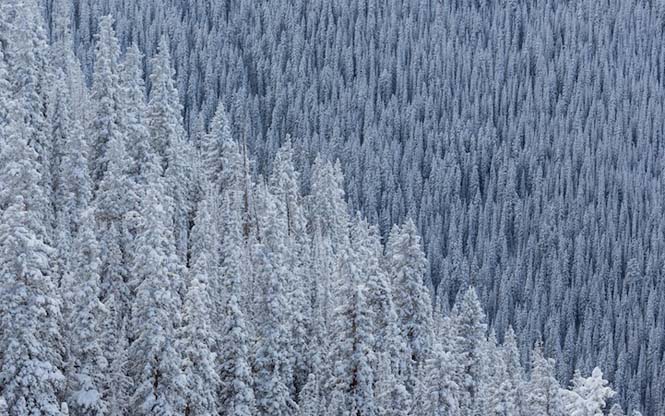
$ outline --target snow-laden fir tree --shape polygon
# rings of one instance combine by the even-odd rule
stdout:
[[[175,87],[174,78],[174,70],[172,66],[168,37],[162,36],[158,48],[158,52],[152,60],[152,71],[150,75],[150,96],[146,118],[153,147],[164,170],[165,186],[168,198],[165,207],[172,217],[176,251],[182,264],[187,263],[189,223],[193,208],[191,204],[190,192],[192,192],[192,165],[193,151],[185,140],[185,134],[182,124],[182,107],[178,99],[178,93]]]
[[[407,345],[407,341],[402,337],[396,310],[393,299],[394,295],[392,284],[388,275],[381,266],[382,248],[376,228],[370,226],[365,220],[357,218],[351,229],[351,248],[359,257],[360,274],[364,275],[367,288],[367,303],[372,312],[373,344],[371,348],[377,356],[374,365],[375,371],[382,371],[383,382],[391,383],[390,388],[395,390],[392,394],[399,394],[409,372],[408,364],[410,357],[410,350]],[[401,401],[406,402],[408,398],[402,398]],[[405,405],[404,409],[409,407]]]
[[[276,215],[285,219],[286,231],[284,246],[285,261],[289,271],[286,286],[289,300],[290,316],[290,329],[293,342],[294,366],[294,392],[296,396],[307,380],[308,375],[314,366],[312,354],[317,354],[316,347],[312,345],[312,319],[311,304],[308,298],[308,290],[313,284],[310,279],[310,256],[309,243],[306,232],[306,220],[299,189],[299,176],[293,165],[293,149],[288,137],[277,153],[273,162],[272,173],[269,178],[269,189],[274,196],[277,210]]]
[[[455,359],[459,361],[459,368],[454,374],[454,382],[461,388],[460,406],[462,415],[470,415],[476,407],[479,396],[479,385],[481,381],[483,372],[483,347],[486,329],[485,316],[474,288],[470,286],[463,294],[462,298],[456,302],[453,312],[454,337],[452,348]]]
[[[219,294],[211,290],[211,281],[216,278],[219,252],[213,242],[218,236],[215,225],[214,197],[211,193],[198,203],[197,213],[192,231],[192,265],[182,310],[182,328],[180,328],[177,349],[182,355],[182,367],[184,386],[185,414],[193,416],[213,415],[217,413],[218,405],[217,394],[220,382],[214,352],[217,336],[213,331],[211,320],[214,304],[212,296]]]
[[[297,411],[297,405],[291,396],[291,390],[293,379],[293,352],[290,341],[289,323],[287,319],[289,306],[286,297],[286,290],[288,269],[285,261],[284,244],[286,240],[286,218],[280,217],[277,212],[275,197],[269,194],[264,185],[261,195],[264,199],[265,219],[262,240],[254,250],[257,280],[261,286],[259,305],[259,321],[256,329],[258,337],[253,366],[255,370],[254,388],[258,415],[294,415]]]
[[[385,263],[392,282],[395,306],[398,312],[398,320],[402,336],[406,341],[411,353],[411,360],[417,365],[424,362],[430,351],[432,340],[432,300],[425,283],[427,262],[414,223],[409,220],[402,227],[394,226],[391,232],[386,246]]]
[[[332,313],[335,303],[335,281],[334,272],[338,266],[338,258],[348,246],[349,242],[348,228],[350,222],[344,195],[342,179],[332,163],[317,156],[313,169],[311,181],[311,189],[306,201],[308,209],[308,227],[313,239],[313,246],[312,251],[314,256],[312,273],[317,276],[316,283],[319,298],[317,300],[319,309],[324,323],[328,324],[332,319]]]
[[[441,412],[444,414],[452,416],[461,415],[460,402],[460,386],[454,381],[454,373],[459,370],[456,366],[456,358],[450,351],[445,351],[444,346],[439,342],[434,343],[432,354],[426,361],[424,368],[425,377],[422,382],[425,388],[425,397],[420,397],[414,394],[414,406],[424,409],[422,415],[434,415]]]
[[[48,50],[43,22],[37,2],[33,0],[9,0],[0,7],[0,39],[7,71],[8,91],[13,100],[10,106],[14,112],[14,119],[21,124],[22,134],[30,147],[36,152],[37,163],[34,167],[38,173],[43,196],[46,201],[39,207],[46,229],[49,234],[55,225],[52,196],[53,176],[52,178],[54,147],[53,138],[49,133],[51,129],[49,125],[47,104],[52,85],[53,72],[48,65]],[[10,136],[5,136],[7,143],[11,143]]]
[[[564,414],[563,411],[560,393],[560,386],[554,375],[554,361],[543,356],[542,348],[542,344],[537,343],[533,351],[531,357],[531,370],[529,383],[526,388],[526,412],[533,414],[541,414],[545,416],[560,416]]]
[[[214,185],[219,192],[229,190],[239,191],[243,189],[243,173],[242,158],[238,143],[232,138],[230,120],[222,102],[220,102],[217,107],[215,114],[210,124],[209,132],[203,135],[200,145],[201,162],[207,179]]]
[[[395,372],[393,362],[393,360],[386,354],[377,355],[374,375],[375,381],[374,390],[376,405],[376,414],[388,416],[404,416],[413,414],[413,404],[412,395],[408,393],[405,383],[400,379],[400,374]]]
[[[60,334],[60,307],[50,261],[54,249],[47,244],[47,232],[44,223],[43,208],[47,201],[40,180],[38,154],[28,143],[30,132],[14,106],[10,104],[9,123],[0,127],[4,137],[9,141],[0,148],[4,163],[0,170],[0,181],[3,185],[3,202],[0,225],[0,328],[0,345],[2,352],[0,366],[0,394],[6,402],[7,414],[11,416],[25,416],[37,414],[51,416],[61,416],[60,401],[65,378],[62,372],[62,348]]]
[[[340,414],[339,405],[350,414],[366,416],[375,416],[377,411],[374,393],[375,376],[373,366],[376,359],[373,349],[373,313],[367,301],[367,288],[363,281],[360,256],[363,253],[357,253],[349,246],[339,260],[337,271],[338,275],[338,284],[336,298],[341,301],[334,310],[330,330],[331,344],[327,362],[330,367],[329,378],[326,382],[326,389],[331,396],[331,401],[328,405],[328,414]]]
[[[120,121],[124,134],[126,147],[132,161],[128,170],[130,175],[137,184],[146,183],[148,174],[146,170],[155,162],[156,154],[149,135],[146,122],[146,95],[143,71],[142,54],[135,44],[128,48],[120,67],[119,73],[121,106]]]
[[[244,311],[241,304],[243,285],[243,251],[242,225],[239,213],[230,199],[230,190],[223,202],[223,212],[224,234],[222,252],[224,257],[220,277],[223,281],[225,290],[223,312],[220,317],[222,321],[218,356],[217,359],[221,381],[218,400],[225,416],[250,416],[256,414],[256,403],[254,393],[254,384],[252,371],[249,360],[250,354],[250,337]]]
[[[69,348],[68,383],[67,401],[70,416],[83,415],[99,416],[108,414],[108,404],[103,393],[104,377],[109,371],[108,363],[101,345],[101,321],[108,318],[104,305],[100,300],[100,268],[101,264],[99,244],[96,235],[96,224],[93,210],[89,209],[82,213],[80,226],[73,247],[72,269],[69,278],[63,282],[68,295],[63,299],[73,303],[71,312],[64,322],[71,328],[69,333],[71,348]]]
[[[136,297],[132,306],[132,332],[133,340],[129,349],[131,368],[135,389],[131,398],[131,409],[141,415],[150,415],[157,414],[166,416],[183,414],[186,404],[185,386],[182,370],[182,359],[176,345],[176,329],[180,323],[181,300],[176,289],[181,286],[178,263],[179,259],[176,254],[171,219],[163,204],[165,196],[161,177],[152,177],[142,196],[141,216],[132,271],[136,289]]]
[[[120,124],[120,89],[118,72],[119,46],[113,26],[114,19],[110,15],[99,18],[99,30],[96,36],[95,61],[95,69],[91,91],[95,109],[90,128],[92,144],[92,177],[97,184],[102,178],[108,167],[108,158],[106,154],[110,143],[120,140],[124,140]]]
[[[564,407],[569,415],[574,416],[596,416],[603,415],[603,410],[605,407],[607,400],[615,394],[614,390],[608,386],[608,381],[603,378],[602,371],[596,366],[589,377],[582,377],[578,371],[572,381],[572,390],[562,390],[561,394],[561,398]]]
[[[66,238],[71,240],[79,225],[80,217],[89,206],[94,188],[89,169],[89,144],[86,139],[85,120],[77,107],[78,103],[87,101],[87,91],[78,62],[71,49],[71,34],[68,28],[68,22],[61,22],[58,26],[63,26],[59,31],[63,32],[51,52],[57,65],[54,69],[55,79],[49,105],[49,118],[53,143],[55,147],[52,167],[54,208],[58,223],[64,228]],[[61,252],[66,253],[69,247],[65,242],[57,241]],[[64,8],[63,13],[67,13],[65,0],[57,3]]]
[[[504,340],[500,353],[505,365],[506,372],[505,377],[501,382],[503,385],[504,400],[508,403],[512,403],[513,409],[513,413],[520,414],[524,413],[525,401],[524,380],[525,378],[524,371],[521,365],[519,352],[516,335],[512,327],[510,325],[504,336]]]
[[[105,375],[104,394],[109,396],[108,401],[112,415],[124,413],[129,405],[129,383],[127,361],[127,351],[129,323],[132,304],[130,262],[135,251],[134,238],[131,231],[135,226],[135,219],[138,215],[138,191],[129,174],[127,164],[128,158],[123,137],[117,134],[109,136],[103,156],[104,168],[101,179],[97,186],[93,203],[97,225],[98,238],[100,245],[102,263],[100,267],[101,297],[109,315],[102,324],[102,344],[109,369]]]

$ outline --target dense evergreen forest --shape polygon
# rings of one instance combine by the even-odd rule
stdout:
[[[0,13],[0,416],[73,415],[534,416],[665,415],[665,110],[665,2],[643,0],[476,0],[1,0]]]

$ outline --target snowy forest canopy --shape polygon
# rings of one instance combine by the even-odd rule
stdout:
[[[3,0],[0,11],[0,415],[479,415],[597,416],[601,412],[656,415],[665,413],[664,145],[665,4],[653,1],[528,1],[175,0]]]

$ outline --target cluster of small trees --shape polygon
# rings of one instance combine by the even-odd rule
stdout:
[[[194,142],[186,138],[167,38],[162,37],[151,65],[149,96],[145,90],[139,49],[132,45],[122,56],[111,16],[99,20],[91,88],[87,88],[77,59],[72,51],[67,2],[56,2],[53,44],[49,44],[34,0],[10,0],[0,5],[0,390],[0,413],[13,416],[42,415],[272,415],[498,415],[599,416],[614,393],[596,368],[587,379],[576,373],[570,389],[561,388],[555,377],[553,361],[544,357],[540,344],[535,346],[526,372],[521,365],[515,334],[509,329],[501,346],[487,326],[475,289],[467,289],[450,312],[443,296],[433,302],[425,255],[414,222],[393,226],[384,245],[377,229],[362,218],[349,216],[340,166],[318,157],[311,169],[308,195],[302,196],[291,140],[287,137],[273,159],[269,176],[252,175],[246,148],[233,137],[227,113],[220,103],[209,127]],[[611,415],[623,414],[617,405]]]

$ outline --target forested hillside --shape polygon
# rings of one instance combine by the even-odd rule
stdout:
[[[665,228],[664,149],[665,3],[645,0],[576,1],[282,0],[3,0],[0,11],[0,414],[19,415],[210,415],[595,415],[614,404],[611,415],[641,411],[650,416],[665,413]]]

